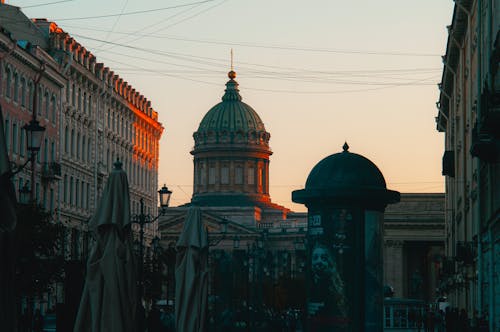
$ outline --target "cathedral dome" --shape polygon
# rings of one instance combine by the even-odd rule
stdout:
[[[250,106],[242,101],[242,97],[239,93],[238,84],[234,79],[236,75],[235,71],[230,71],[228,75],[230,79],[226,84],[226,89],[221,102],[212,107],[206,114],[200,123],[198,129],[193,135],[196,145],[208,143],[243,143],[268,144],[271,135],[266,131],[264,124],[257,112]]]
[[[195,144],[191,153],[194,158],[194,178],[192,202],[201,206],[258,206],[266,209],[272,206],[269,194],[269,158],[272,152],[269,146],[270,135],[266,130],[263,122],[254,109],[242,101],[238,88],[238,84],[235,80],[236,74],[232,69],[228,74],[229,80],[226,84],[226,89],[221,102],[211,108],[202,120],[197,131],[193,135]]]

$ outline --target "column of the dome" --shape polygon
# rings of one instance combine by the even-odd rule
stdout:
[[[264,180],[264,184],[263,189],[264,187],[263,193],[268,194],[269,194],[269,160],[264,159],[264,170],[263,174]]]

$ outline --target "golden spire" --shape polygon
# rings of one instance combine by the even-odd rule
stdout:
[[[233,50],[231,47],[230,56],[231,61],[230,64],[230,73],[229,71],[228,76],[231,80],[235,80],[233,79],[236,78],[236,73],[233,69]]]

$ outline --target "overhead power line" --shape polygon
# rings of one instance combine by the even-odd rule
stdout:
[[[80,34],[73,34],[73,36],[99,42],[103,42],[122,47],[135,50],[142,52],[161,56],[165,56],[183,61],[193,62],[197,64],[212,66],[219,68],[222,65],[227,65],[227,59],[223,59],[186,54],[173,52],[169,52],[129,45],[111,42],[100,39],[82,35]],[[333,73],[322,70],[300,69],[289,67],[268,65],[244,62],[240,62],[241,64],[266,68],[278,69],[297,70],[310,74],[320,74]],[[366,70],[359,70],[360,73],[366,72]],[[394,69],[391,71],[398,71],[398,69]],[[240,66],[242,69],[244,66]],[[430,69],[434,71],[434,68]],[[417,68],[416,70],[421,70]]]
[[[26,6],[25,6],[20,7],[24,9],[28,8],[31,8],[45,6],[57,4],[62,3],[68,2],[72,2],[76,0],[60,0],[62,1],[58,1],[52,2],[39,4]]]
[[[139,30],[137,30],[132,34],[126,37],[134,37],[128,41],[130,43],[137,40],[143,37],[135,37],[134,34],[140,31],[144,31],[157,25],[160,23],[163,23],[169,21],[174,18],[190,11],[204,4],[204,2],[195,5],[185,10],[170,16],[160,22],[143,27]],[[156,33],[156,32],[165,30],[182,23],[200,15],[214,8],[219,6],[228,0],[224,0],[210,7],[204,9],[190,16],[184,18],[165,27],[160,28],[153,31],[152,33]],[[123,37],[118,40],[124,39]],[[110,47],[109,49],[114,47]]]
[[[106,18],[120,16],[127,16],[155,12],[173,9],[185,7],[190,6],[194,6],[200,4],[216,1],[217,0],[206,0],[190,3],[178,5],[166,7],[153,9],[137,11],[125,13],[101,15],[93,16],[82,17],[64,18],[60,18],[52,19],[55,21],[61,21],[80,20],[95,19],[102,18]]]
[[[156,35],[152,33],[122,32],[116,31],[112,34],[119,34],[128,36],[132,35],[136,35],[136,37],[145,38],[151,38],[173,40],[185,42],[208,44],[231,46],[237,46],[253,48],[259,48],[279,50],[324,53],[352,54],[369,55],[399,56],[432,57],[437,57],[442,55],[430,53],[418,53],[402,51],[392,51],[388,52],[367,50],[353,50],[331,49],[284,45],[269,45],[256,43],[236,41],[236,42],[188,38],[176,36],[162,35]],[[65,25],[69,27],[101,32],[109,32],[108,30],[100,29],[79,26]]]

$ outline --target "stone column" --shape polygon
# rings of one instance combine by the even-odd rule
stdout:
[[[386,240],[384,243],[384,284],[392,286],[394,290],[394,297],[404,297],[404,286],[403,282],[404,278],[403,273],[403,249],[404,241],[390,240]]]

